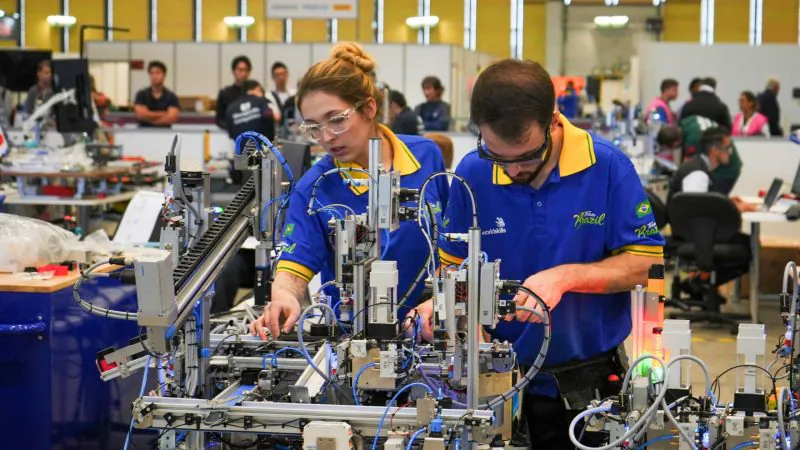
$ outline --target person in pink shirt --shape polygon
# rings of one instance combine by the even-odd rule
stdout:
[[[679,83],[674,79],[666,79],[662,81],[660,88],[661,95],[655,98],[646,109],[645,116],[645,122],[648,123],[657,116],[658,121],[668,126],[673,126],[677,125],[677,117],[670,107],[670,102],[674,100],[678,97],[678,93]]]
[[[768,118],[764,115],[758,112],[758,102],[756,97],[752,91],[745,91],[740,94],[739,100],[740,112],[734,117],[732,133],[735,136],[763,136],[770,137]]]

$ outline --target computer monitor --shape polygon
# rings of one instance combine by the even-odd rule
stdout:
[[[791,189],[791,193],[795,195],[800,196],[800,163],[796,172],[796,173]]]
[[[297,182],[300,178],[311,166],[311,145],[306,143],[298,142],[282,141],[280,150],[286,160],[293,175],[295,182]],[[289,181],[285,178],[284,176],[284,181]]]
[[[6,89],[13,92],[26,92],[37,83],[37,69],[40,62],[44,60],[50,60],[52,56],[52,52],[48,51],[30,50],[0,50],[0,85]]]
[[[769,210],[773,205],[777,199],[780,193],[781,188],[783,184],[783,179],[775,178],[765,196],[764,201],[764,209]]]
[[[75,89],[75,104],[63,103],[59,104],[54,107],[56,118],[57,130],[62,133],[93,133],[97,126],[94,120],[94,112],[91,93],[91,85],[88,67],[88,59],[59,59],[52,61],[54,93],[71,89]]]

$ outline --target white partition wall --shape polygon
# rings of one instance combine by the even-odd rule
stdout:
[[[758,93],[764,90],[768,78],[776,77],[782,81],[782,87],[779,97],[784,131],[788,131],[789,122],[800,123],[800,104],[791,98],[793,88],[798,85],[797,76],[800,71],[800,47],[793,45],[770,44],[754,47],[744,44],[717,44],[710,46],[675,43],[641,43],[638,53],[640,71],[640,100],[645,103],[659,94],[659,85],[663,78],[676,78],[681,84],[678,102],[673,102],[673,108],[678,109],[688,99],[688,84],[693,77],[715,77],[718,83],[717,93],[734,115],[738,110],[738,98],[741,91],[748,90]]]
[[[166,85],[180,96],[207,96],[215,99],[219,90],[232,82],[230,63],[238,55],[248,55],[253,65],[252,78],[261,82],[268,90],[273,88],[270,69],[274,62],[280,61],[287,65],[290,73],[290,86],[295,86],[301,77],[312,64],[328,57],[333,46],[327,43],[304,44],[258,43],[134,42],[119,41],[115,42],[87,42],[87,55],[91,63],[141,61],[146,65],[154,59],[165,63],[168,69]],[[364,44],[364,49],[376,59],[378,79],[387,83],[392,88],[403,92],[412,107],[424,101],[420,82],[427,75],[439,76],[445,88],[444,100],[453,104],[453,117],[464,118],[468,115],[469,84],[476,78],[479,67],[484,67],[495,59],[489,56],[446,45]],[[130,92],[130,99],[116,99],[117,105],[132,102],[136,92],[149,84],[147,70],[129,70],[127,84]],[[95,70],[99,77],[111,76],[112,72]],[[107,85],[102,80],[98,80],[101,86]]]
[[[213,43],[204,43],[183,42],[175,44],[175,66],[173,70],[175,74],[175,83],[171,89],[183,96],[192,96],[213,95],[223,83],[218,67],[222,65],[220,55],[221,47]]]

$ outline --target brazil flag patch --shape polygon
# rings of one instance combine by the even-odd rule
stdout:
[[[651,206],[648,199],[636,205],[636,214],[638,218],[642,218],[646,216],[651,213]]]

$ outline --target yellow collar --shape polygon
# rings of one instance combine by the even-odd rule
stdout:
[[[592,139],[588,132],[573,125],[562,115],[559,115],[559,122],[562,126],[564,135],[562,148],[558,163],[559,175],[563,177],[569,176],[587,169],[596,163],[596,159]],[[513,182],[500,165],[495,163],[493,166],[492,177],[493,184],[498,185],[508,185]]]
[[[421,168],[421,165],[405,144],[387,127],[383,125],[379,125],[379,133],[389,141],[393,151],[393,165],[392,169],[400,172],[401,176],[406,176],[414,173]],[[334,163],[337,168],[363,168],[354,162],[346,163],[340,162],[334,158]],[[348,175],[353,178],[367,178],[367,174],[360,172],[350,172],[348,173],[341,173],[342,178],[346,179]],[[352,190],[357,196],[367,192],[369,186],[350,186]]]

